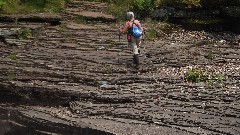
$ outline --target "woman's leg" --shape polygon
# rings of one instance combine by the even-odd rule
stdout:
[[[139,65],[140,64],[139,59],[139,55],[138,57],[139,53],[139,46],[138,46],[140,42],[137,40],[139,39],[137,39],[133,37],[132,36],[131,48],[132,46],[133,56],[133,60],[134,64]]]
[[[139,54],[139,45],[141,41],[140,39],[137,39],[132,36],[132,38],[131,45],[133,54],[135,55]]]

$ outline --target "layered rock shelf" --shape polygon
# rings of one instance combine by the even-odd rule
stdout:
[[[29,134],[101,134],[106,135],[115,134],[119,135],[124,134],[134,135],[145,134],[157,135],[162,134],[170,135],[195,134],[210,134],[233,135],[240,134],[239,92],[240,84],[240,36],[230,32],[212,32],[187,30],[180,28],[175,31],[162,35],[154,41],[143,41],[141,45],[140,67],[136,68],[132,62],[132,55],[124,36],[119,37],[113,16],[103,12],[107,5],[104,3],[94,2],[76,1],[72,4],[56,18],[61,18],[61,25],[52,25],[47,22],[31,22],[27,21],[21,22],[0,22],[0,36],[4,37],[0,42],[0,134],[16,133]],[[199,69],[212,74],[222,74],[222,79],[211,83],[203,82],[194,83],[186,79],[187,70]],[[97,12],[106,14],[101,21],[93,15],[83,23],[73,20],[85,12]],[[29,39],[19,39],[17,35],[22,28],[29,28],[32,34]],[[110,15],[111,20],[106,22],[102,20],[108,20]],[[76,14],[72,10],[81,11]],[[90,6],[95,8],[86,8]],[[94,20],[90,21],[93,16]]]

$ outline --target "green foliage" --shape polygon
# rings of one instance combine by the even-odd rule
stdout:
[[[201,0],[154,0],[154,5],[156,6],[160,6],[166,4],[181,4],[190,5],[198,7],[202,5],[199,4],[201,4]]]
[[[18,39],[29,39],[32,35],[32,33],[30,29],[28,28],[24,28],[26,29],[22,29],[18,30]]]
[[[133,10],[137,13],[142,14],[140,15],[145,16],[148,15],[152,10],[153,12],[154,6],[154,0],[134,0],[133,6]]]
[[[125,15],[127,11],[132,11],[136,13],[139,17],[145,17],[149,15],[154,9],[154,8],[159,7],[163,5],[169,4],[173,5],[177,5],[177,4],[181,5],[197,7],[201,6],[201,0],[91,0],[94,1],[106,2],[110,3],[110,10],[109,8],[110,13],[114,14],[116,17],[121,19],[125,18]]]
[[[33,6],[28,5],[24,4],[19,0],[8,0],[10,1],[6,1],[4,6],[2,7],[2,11],[0,12],[8,14],[19,13],[28,13],[33,10],[35,10]]]
[[[15,72],[11,70],[8,70],[7,74],[8,80],[9,81],[13,81],[15,76]]]
[[[106,3],[112,3],[112,2],[115,2],[116,0],[87,0],[87,1],[91,1],[91,2],[106,2]],[[84,0],[83,0],[84,1]],[[86,0],[85,1],[86,1]]]
[[[211,85],[215,83],[223,83],[223,75],[219,73],[213,74],[212,72],[212,74],[208,72],[205,72],[201,70],[197,69],[191,69],[193,70],[188,70],[187,72],[186,79],[189,81],[197,83],[200,82],[204,82],[208,84],[209,85]]]
[[[70,0],[0,0],[0,5],[2,14],[3,13],[11,14],[18,13],[28,13],[45,12],[58,12],[65,7],[65,3],[72,1]],[[2,7],[1,5],[1,1],[3,2]]]
[[[219,73],[217,73],[214,77],[215,80],[219,83],[223,83],[223,75]]]
[[[187,73],[187,77],[186,77],[188,81],[197,82],[195,83],[203,81],[206,82],[208,80],[207,75],[206,73],[200,70],[196,69],[191,69],[193,70],[188,70]]]
[[[7,57],[12,60],[17,60],[17,53],[13,52]]]
[[[152,10],[153,12],[154,6],[154,0],[99,0],[101,1],[108,2],[110,3],[109,12],[113,14],[120,20],[124,19],[126,16],[126,12],[131,11],[135,12],[138,17],[146,17]]]
[[[58,12],[62,9],[64,8],[65,4],[65,0],[49,0],[46,2],[45,9],[44,7],[45,11],[50,12]]]
[[[197,6],[201,6],[200,5],[201,0],[181,0],[179,1],[185,4]]]
[[[126,12],[130,11],[131,9],[132,11],[132,6],[133,0],[110,0],[109,12],[114,15],[119,19],[117,20],[121,20],[125,19],[126,15]]]
[[[205,57],[206,58],[210,60],[213,60],[214,56],[212,49],[211,51],[210,49]]]
[[[146,33],[147,38],[148,40],[152,40],[156,38],[156,30],[153,29],[149,29]]]
[[[0,10],[2,10],[2,8],[5,4],[4,0],[0,0]]]
[[[158,6],[163,4],[163,2],[164,4],[166,0],[154,0],[154,6],[158,7]]]

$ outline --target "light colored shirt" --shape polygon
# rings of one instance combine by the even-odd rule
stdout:
[[[140,22],[137,20],[136,20],[132,19],[131,21],[126,22],[124,26],[121,28],[119,30],[120,33],[126,33],[130,27],[131,29],[133,25],[133,21],[134,20],[134,24],[137,26],[143,31],[143,27],[142,29]]]

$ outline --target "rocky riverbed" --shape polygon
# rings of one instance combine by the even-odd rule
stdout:
[[[104,13],[107,3],[76,1],[68,6],[68,8],[59,15],[40,14],[41,19],[49,21],[35,21],[39,16],[6,16],[10,18],[26,18],[15,22],[0,22],[0,75],[0,134],[7,134],[89,134],[127,134],[131,135],[148,134],[180,135],[185,134],[224,134],[233,135],[240,134],[240,94],[239,90],[240,84],[240,35],[229,32],[211,32],[186,30],[179,28],[169,33],[159,33],[158,39],[151,41],[144,41],[141,45],[140,66],[137,70],[132,63],[132,55],[124,35],[119,39],[114,17]],[[186,75],[190,69],[199,69],[211,74],[221,74],[221,81],[213,80],[210,84],[206,82],[195,83],[187,80]],[[32,31],[29,39],[24,38],[27,34],[28,28]],[[61,20],[60,24],[48,20]]]

